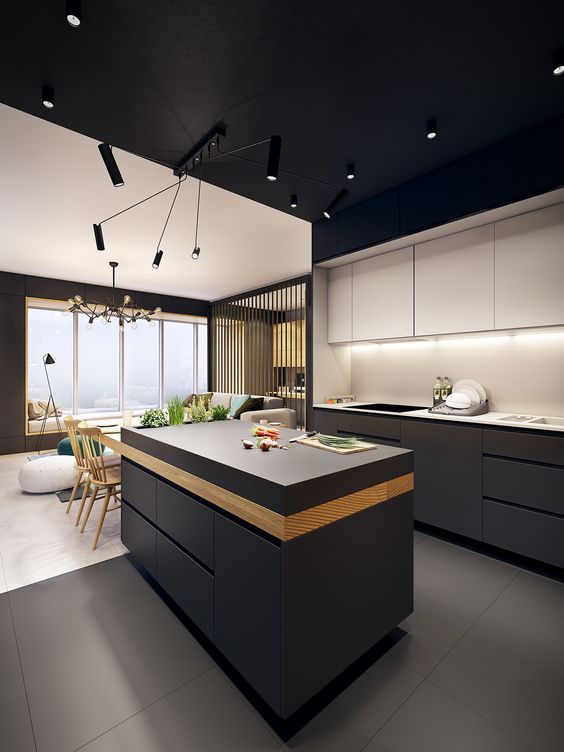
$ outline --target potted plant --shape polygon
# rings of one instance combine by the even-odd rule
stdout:
[[[147,409],[141,418],[141,427],[146,428],[153,428],[167,426],[168,422],[166,415],[162,409],[155,408]]]
[[[211,421],[220,421],[227,420],[230,415],[230,409],[222,405],[215,405],[211,410]]]
[[[203,397],[198,398],[194,397],[188,409],[189,417],[192,423],[208,422],[211,418],[212,412],[206,408],[205,402]]]
[[[174,395],[169,400],[167,406],[168,416],[170,425],[180,425],[184,423],[185,416],[183,403],[181,399],[178,395]]]

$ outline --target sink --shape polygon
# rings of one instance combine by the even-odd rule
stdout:
[[[541,417],[541,418],[534,419],[530,421],[530,424],[541,424],[549,426],[564,426],[564,418]]]
[[[520,422],[529,422],[533,420],[533,416],[523,415],[517,415],[509,415],[498,418],[497,420],[501,421]]]

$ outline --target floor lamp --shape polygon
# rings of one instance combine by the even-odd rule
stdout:
[[[52,406],[59,434],[63,433],[59,419],[58,412],[55,403],[48,373],[47,366],[55,364],[55,359],[48,353],[42,357],[49,391],[49,395],[42,424],[39,435],[36,450],[39,455],[42,440],[45,433],[47,420],[49,416],[49,412]]]

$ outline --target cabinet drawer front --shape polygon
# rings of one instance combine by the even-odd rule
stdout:
[[[122,462],[122,497],[131,506],[154,523],[156,520],[156,478],[124,458]]]
[[[123,543],[129,550],[138,563],[142,565],[153,577],[156,577],[156,531],[154,527],[144,519],[126,503],[123,503],[121,509],[121,538]]]
[[[509,460],[489,458],[483,458],[483,490],[484,496],[562,515],[564,516],[564,469],[555,468]]]
[[[214,607],[214,580],[213,576],[165,537],[157,532],[156,551],[157,581],[170,596],[186,614],[202,631],[210,640],[214,639],[213,613]]]
[[[399,419],[390,419],[373,416],[350,414],[339,414],[337,423],[338,431],[351,434],[360,434],[368,437],[389,439],[399,442],[401,426]]]
[[[524,432],[511,432],[483,430],[483,453],[512,458],[560,465],[564,466],[564,438],[547,436],[534,435]]]
[[[214,563],[214,512],[190,496],[158,480],[157,485],[157,526],[195,557],[212,570]]]
[[[337,422],[338,414],[336,411],[316,409],[314,411],[314,429],[319,432],[330,435],[335,435],[337,432]]]
[[[490,501],[483,500],[483,522],[484,542],[488,543],[555,566],[564,567],[564,519],[534,511]]]

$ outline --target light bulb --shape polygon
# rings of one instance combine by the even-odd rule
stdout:
[[[138,326],[136,322],[137,321],[133,321],[131,325],[131,328],[135,330],[139,327]]]
[[[154,309],[154,314],[160,314],[162,312],[162,308],[160,307],[158,307]]]
[[[74,302],[78,304],[82,303],[83,300],[81,296],[79,295],[75,295],[74,298]]]
[[[128,305],[131,301],[131,296],[127,294],[126,294],[123,299],[124,305]]]
[[[70,312],[68,309],[65,309],[61,311],[62,316],[68,316]]]
[[[150,323],[150,326],[154,327],[156,324],[157,323],[153,320],[152,320],[148,323]]]
[[[89,321],[86,326],[86,327],[88,330],[92,330],[93,327],[91,322]]]

